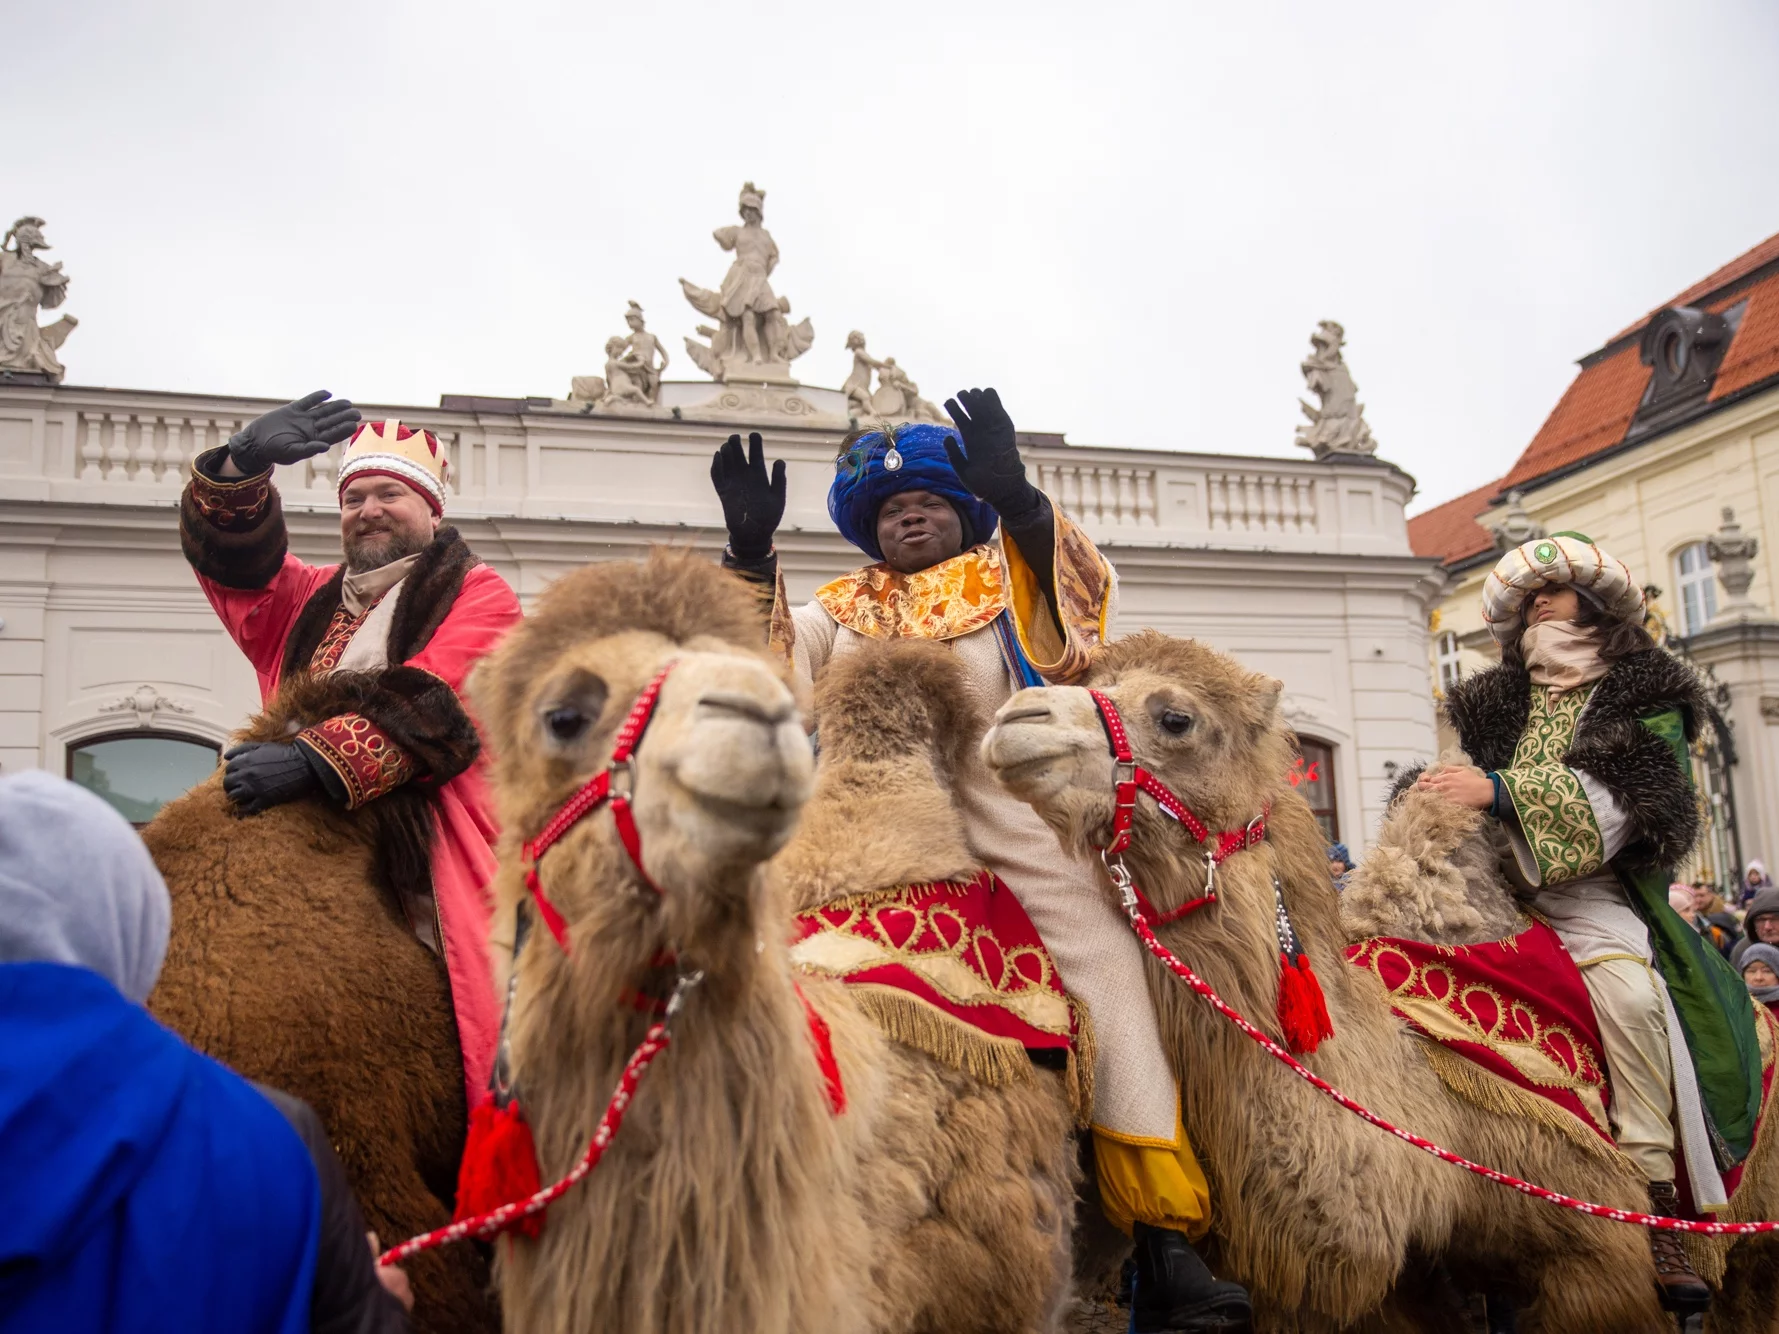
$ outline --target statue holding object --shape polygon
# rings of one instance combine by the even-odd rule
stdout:
[[[847,335],[846,348],[853,353],[853,367],[842,387],[849,414],[857,421],[880,420],[947,424],[949,420],[930,402],[919,397],[918,388],[892,356],[879,361],[866,351],[864,334],[856,330]],[[877,372],[878,386],[874,393],[871,388],[871,374]]]
[[[43,235],[44,219],[30,215],[16,220],[0,244],[0,373],[11,372],[43,377],[53,384],[61,382],[66,370],[55,354],[79,321],[67,314],[48,326],[38,326],[38,311],[57,308],[65,298],[68,281],[60,262],[49,264],[37,258],[37,251],[51,248]]]

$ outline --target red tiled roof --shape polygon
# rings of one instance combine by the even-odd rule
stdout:
[[[1570,385],[1536,435],[1501,482],[1505,488],[1561,468],[1621,441],[1639,405],[1652,371],[1640,361],[1638,343],[1630,343],[1605,360],[1584,368]]]
[[[1748,306],[1714,382],[1709,400],[1714,402],[1779,373],[1779,272],[1710,301],[1704,299],[1779,259],[1779,234],[1774,235],[1676,296],[1607,342],[1606,348],[1624,342],[1615,352],[1584,365],[1533,439],[1501,482],[1502,489],[1525,483],[1580,462],[1623,441],[1653,372],[1641,363],[1636,335],[1661,309],[1698,303],[1717,313],[1746,300]]]
[[[1436,557],[1446,564],[1492,549],[1493,536],[1474,521],[1476,517],[1489,508],[1491,499],[1501,490],[1503,483],[1497,480],[1411,518],[1407,526],[1411,549],[1417,556]]]
[[[1779,272],[1731,296],[1727,305],[1747,300],[1748,305],[1736,334],[1717,373],[1710,396],[1712,402],[1779,373]]]
[[[1736,281],[1764,265],[1779,258],[1779,232],[1731,261],[1618,333],[1609,343],[1641,329],[1652,316],[1671,306],[1686,306]]]

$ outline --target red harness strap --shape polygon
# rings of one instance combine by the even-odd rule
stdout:
[[[1181,919],[1197,909],[1216,902],[1215,869],[1233,853],[1259,845],[1265,839],[1267,810],[1263,811],[1242,829],[1217,833],[1215,847],[1205,851],[1206,883],[1204,894],[1164,913],[1159,911],[1134,881],[1121,856],[1131,846],[1134,811],[1139,790],[1153,797],[1162,811],[1186,828],[1197,843],[1206,843],[1213,837],[1203,822],[1160,780],[1136,763],[1125,726],[1115,705],[1102,691],[1089,689],[1107,735],[1116,768],[1124,772],[1115,779],[1115,807],[1111,841],[1099,851],[1116,888],[1133,892],[1146,919],[1153,925],[1163,925]]]
[[[614,783],[619,771],[630,772],[634,782],[633,755],[651,719],[665,678],[673,667],[670,662],[641,692],[617,733],[609,764],[573,794],[556,812],[535,837],[522,846],[526,882],[546,926],[565,953],[569,946],[566,921],[546,894],[541,883],[538,866],[543,855],[580,820],[609,802],[620,841],[645,884],[660,893],[643,865],[640,839],[628,793],[615,790]]]

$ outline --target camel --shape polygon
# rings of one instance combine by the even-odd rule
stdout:
[[[466,1124],[460,1054],[444,965],[417,940],[395,905],[392,882],[424,863],[431,816],[419,790],[401,789],[351,814],[324,799],[301,800],[249,817],[238,816],[222,790],[220,773],[166,806],[142,834],[171,892],[173,917],[167,959],[149,1008],[193,1045],[248,1076],[301,1097],[317,1111],[346,1167],[369,1224],[386,1246],[449,1222]],[[407,1266],[416,1296],[415,1327],[443,1334],[477,1334],[499,1328],[485,1259],[470,1246],[416,1256]],[[249,725],[242,740],[280,740],[316,719],[343,686],[336,676],[322,694],[309,678],[298,677]]]
[[[513,1076],[547,1183],[576,1161],[661,997],[699,975],[597,1170],[550,1206],[540,1237],[502,1239],[495,1272],[508,1329],[536,1334],[602,1329],[650,1333],[1054,1330],[1066,1299],[1075,1167],[1063,1077],[1042,1069],[998,1087],[888,1038],[842,983],[794,973],[789,951],[791,907],[937,873],[973,873],[957,820],[939,790],[968,728],[953,667],[944,651],[895,649],[896,691],[883,691],[883,665],[865,655],[827,675],[817,699],[824,755],[820,780],[783,664],[768,653],[761,610],[742,582],[689,553],[654,552],[644,562],[597,565],[564,575],[471,680],[471,697],[490,734],[503,840],[494,935],[497,961],[518,971],[508,1028]],[[577,822],[539,862],[540,884],[566,924],[566,951],[543,929],[530,930],[515,965],[508,965],[520,905],[536,925],[520,847],[611,756],[616,731],[648,684],[670,664],[628,780],[646,881],[620,843],[613,814],[602,809]],[[808,839],[770,869],[809,802]],[[826,1045],[841,1077],[837,1091],[821,1069]],[[897,823],[904,837],[887,839],[870,812]]]
[[[1150,990],[1183,1077],[1185,1123],[1209,1176],[1216,1206],[1212,1263],[1254,1290],[1256,1330],[1461,1328],[1455,1286],[1509,1295],[1520,1303],[1523,1332],[1672,1330],[1657,1301],[1650,1250],[1642,1230],[1552,1207],[1447,1165],[1367,1125],[1295,1077],[1151,959]],[[1474,1160],[1574,1196],[1625,1209],[1648,1208],[1642,1179],[1617,1151],[1541,1121],[1487,1110],[1447,1089],[1431,1063],[1429,1045],[1392,1016],[1377,976],[1343,963],[1344,931],[1316,820],[1285,780],[1294,742],[1278,711],[1280,684],[1201,644],[1146,631],[1107,646],[1097,657],[1086,685],[1107,694],[1122,715],[1136,759],[1169,786],[1213,830],[1239,830],[1269,807],[1265,844],[1232,855],[1217,872],[1218,903],[1158,929],[1160,940],[1260,1027],[1280,1039],[1273,874],[1325,995],[1334,1035],[1304,1060],[1312,1070],[1388,1119]],[[983,743],[983,756],[1002,783],[1036,809],[1070,847],[1085,849],[1108,842],[1114,810],[1114,765],[1098,710],[1086,687],[1024,689],[1003,706]],[[1137,805],[1128,869],[1162,912],[1204,892],[1204,862],[1189,835],[1145,797]],[[1734,1206],[1741,1216],[1775,1217],[1771,1135],[1763,1137]],[[1768,1285],[1763,1309],[1746,1290],[1734,1302],[1770,1323],[1774,1309]],[[1762,1288],[1751,1263],[1744,1289]]]

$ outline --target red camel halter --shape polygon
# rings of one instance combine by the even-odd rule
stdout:
[[[526,884],[536,903],[542,920],[565,953],[569,945],[566,921],[544,891],[539,873],[542,856],[582,819],[606,803],[610,805],[619,839],[645,884],[660,893],[643,864],[640,837],[629,799],[634,790],[633,756],[652,718],[663,684],[674,664],[670,663],[655,676],[638,697],[618,731],[607,767],[601,770],[562,805],[534,838],[522,844]],[[629,775],[629,791],[619,790],[616,782],[620,774]]]
[[[1121,895],[1132,896],[1151,925],[1165,925],[1217,901],[1215,882],[1217,867],[1235,852],[1259,845],[1265,839],[1267,810],[1263,810],[1242,829],[1217,833],[1215,847],[1204,851],[1206,877],[1204,893],[1165,913],[1159,911],[1134,880],[1121,855],[1131,846],[1134,811],[1139,790],[1153,798],[1163,812],[1185,827],[1197,842],[1204,845],[1213,837],[1203,822],[1159,779],[1136,763],[1122,719],[1111,699],[1099,690],[1088,690],[1097,707],[1115,763],[1115,806],[1111,841],[1099,851],[1114,886]]]

